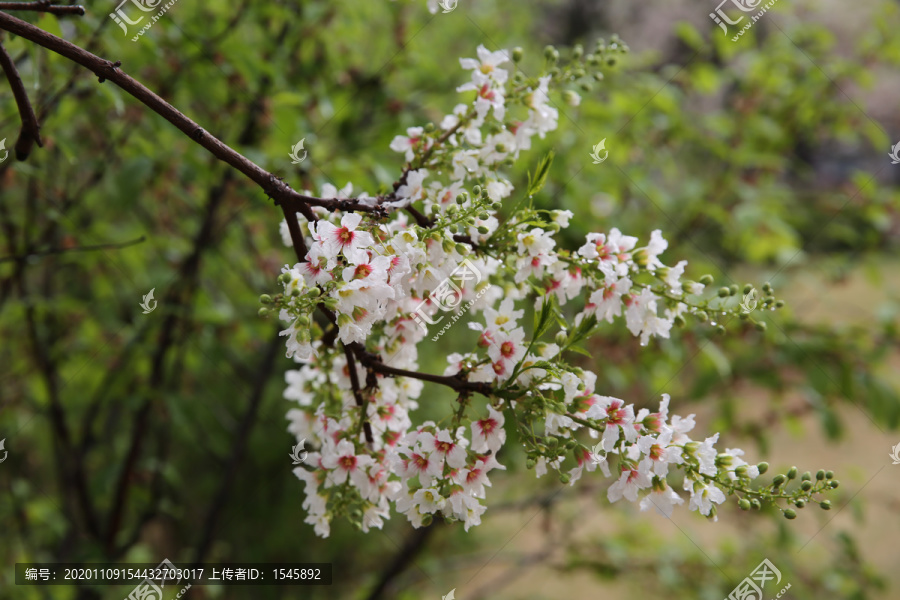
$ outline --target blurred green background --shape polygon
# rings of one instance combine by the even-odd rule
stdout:
[[[788,308],[764,316],[767,332],[732,324],[724,337],[694,325],[643,349],[619,322],[593,342],[584,365],[599,373],[598,391],[649,407],[666,391],[677,414],[698,413],[698,430],[722,431],[722,447],[745,447],[750,462],[768,460],[774,468],[834,469],[841,482],[831,513],[807,508],[791,523],[774,513],[742,513],[729,501],[714,525],[681,507],[670,520],[605,500],[608,481],[588,477],[567,488],[551,475],[536,480],[510,444],[499,456],[509,471],[495,474],[482,526],[469,531],[441,524],[417,531],[396,515],[383,530],[364,534],[339,521],[323,541],[303,522],[302,485],[292,474],[283,375],[291,367],[275,322],[257,317],[259,294],[271,292],[281,265],[295,262],[279,235],[280,212],[257,188],[115,86],[21,38],[3,36],[41,120],[45,146],[20,163],[11,155],[0,166],[0,426],[9,456],[0,466],[0,599],[124,598],[131,588],[16,587],[15,562],[239,562],[332,562],[335,584],[326,587],[192,587],[186,598],[439,598],[454,588],[460,600],[569,597],[722,599],[766,557],[781,570],[790,598],[897,598],[900,592],[898,467],[887,456],[900,439],[898,326],[900,214],[900,169],[886,154],[900,139],[900,4],[891,0],[862,0],[857,3],[781,0],[736,43],[708,18],[714,2],[460,1],[454,12],[430,14],[424,2],[180,0],[135,43],[109,17],[113,2],[89,6],[85,17],[15,14],[113,61],[219,138],[300,190],[354,184],[354,193],[385,191],[403,166],[388,142],[407,127],[439,120],[461,100],[454,88],[467,79],[457,63],[477,48],[525,48],[524,72],[538,72],[544,45],[570,46],[618,33],[632,49],[574,108],[555,96],[561,125],[508,174],[519,190],[543,153],[556,152],[549,182],[534,203],[576,214],[560,244],[577,248],[586,233],[616,228],[645,240],[659,227],[670,242],[665,261],[689,260],[687,278],[711,273],[721,284],[771,281]],[[419,349],[422,370],[442,373],[448,352],[470,348],[473,333],[461,327]],[[8,86],[0,85],[0,136],[11,151],[20,126]],[[428,388],[415,419],[443,414],[451,397]],[[290,148],[302,137],[309,155],[301,165],[291,165]],[[588,153],[604,138],[609,160],[593,166]],[[143,315],[138,303],[152,287],[159,307]]]

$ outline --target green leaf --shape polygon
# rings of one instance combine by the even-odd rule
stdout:
[[[548,154],[543,157],[539,163],[535,172],[533,175],[529,173],[529,179],[527,191],[527,196],[532,196],[540,191],[545,185],[554,156],[552,149]]]

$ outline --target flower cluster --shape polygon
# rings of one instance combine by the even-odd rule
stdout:
[[[571,63],[561,68],[557,49],[546,50],[547,72],[530,79],[514,68],[523,52],[477,48],[477,57],[459,61],[470,78],[457,89],[471,100],[457,105],[440,123],[409,128],[389,145],[408,162],[393,189],[374,197],[364,193],[354,197],[363,209],[342,213],[312,206],[313,220],[296,215],[304,239],[293,239],[286,222],[281,225],[285,244],[306,247],[300,262],[282,269],[280,294],[262,297],[262,315],[274,309],[286,324],[287,352],[300,366],[286,374],[285,398],[297,403],[288,413],[290,433],[313,444],[306,463],[294,471],[306,486],[307,522],[325,537],[335,516],[345,515],[364,530],[382,526],[392,507],[419,528],[437,516],[463,522],[466,529],[481,522],[491,470],[500,469],[507,431],[514,428],[538,477],[553,469],[566,484],[596,470],[613,479],[607,494],[612,503],[624,498],[667,515],[688,496],[690,508],[715,520],[717,506],[730,494],[758,504],[782,500],[804,504],[829,487],[825,481],[788,495],[774,487],[755,490],[749,486],[765,469],[745,463],[741,449],[716,450],[718,434],[693,441],[694,417],[669,416],[667,394],[656,413],[595,392],[596,374],[569,361],[604,322],[622,321],[643,346],[685,324],[689,315],[704,323],[717,314],[738,316],[735,285],[708,295],[709,275],[695,281],[684,278],[686,261],[668,267],[660,260],[669,243],[655,230],[645,245],[616,229],[588,234],[580,248],[561,248],[558,235],[574,215],[566,210],[541,210],[508,202],[514,190],[504,172],[539,138],[556,129],[559,114],[550,97],[551,89],[602,80],[601,66],[611,65],[624,44],[600,42],[591,54],[574,48]],[[418,373],[418,347],[427,337],[418,314],[430,321],[466,300],[471,314],[472,350],[451,356],[443,376]],[[415,425],[413,417],[426,381],[455,389],[458,408],[444,420]],[[539,193],[553,157],[542,160],[526,192],[530,196]],[[324,198],[351,198],[350,183],[342,191],[330,186],[321,191]],[[452,279],[463,262],[474,276]],[[779,307],[768,285],[763,306]],[[678,471],[685,497],[668,482]],[[581,101],[574,89],[563,95],[571,105]],[[527,311],[536,314],[533,327],[522,322]],[[485,406],[474,403],[476,395],[487,397]]]

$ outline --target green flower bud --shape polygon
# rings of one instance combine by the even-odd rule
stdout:
[[[574,70],[572,74],[574,78],[579,79],[585,76],[585,70],[581,68],[578,68]]]
[[[811,478],[811,474],[808,470],[801,475],[801,480],[804,481],[810,481],[812,477]]]
[[[725,327],[722,325],[718,325],[715,329],[716,334],[721,335],[725,335],[726,331]]]
[[[455,248],[456,252],[460,254],[465,256],[469,253],[469,249],[467,245],[460,243],[456,243]]]
[[[825,479],[825,471],[820,469],[816,474],[816,478],[819,482]]]
[[[755,325],[756,329],[762,332],[765,332],[767,328],[767,324],[764,322],[756,322]]]
[[[477,185],[475,185],[472,190],[472,193],[476,196],[480,196],[482,192],[482,190],[481,186]]]
[[[714,280],[713,276],[709,274],[704,274],[699,280],[699,282],[706,286],[711,285],[714,281]]]
[[[307,293],[308,296],[312,298],[316,298],[320,296],[321,292],[320,288],[316,287],[311,287]]]
[[[773,479],[773,483],[772,485],[777,488],[781,486],[786,480],[786,479],[785,475],[781,474],[777,474]]]
[[[784,307],[785,304],[783,300],[778,300],[775,302],[775,306],[776,308],[780,308]]]
[[[796,466],[792,466],[787,473],[787,478],[792,480],[796,478],[798,474],[798,470]]]
[[[484,211],[485,212],[481,212],[478,216],[478,218],[482,220],[486,220],[490,218],[490,214],[488,212]]]
[[[563,331],[561,331],[556,334],[555,339],[555,343],[560,346],[564,346],[568,338],[567,333]]]
[[[260,303],[265,304],[270,304],[272,303],[272,299],[270,295],[266,294],[262,294],[259,298]]]
[[[738,504],[741,509],[745,511],[750,510],[751,506],[751,502],[745,498],[740,500]]]
[[[841,483],[837,480],[831,480],[829,484],[831,488],[831,489],[835,489],[839,487],[839,483]]]
[[[761,508],[761,504],[759,500],[754,498],[755,499],[751,499],[751,506],[754,510],[758,510]]]
[[[733,296],[737,294],[739,289],[737,284],[733,284],[728,288],[729,292],[729,296]]]
[[[746,283],[743,289],[743,294],[749,294],[753,289],[753,285],[749,283]]]
[[[505,145],[501,143],[495,145],[496,150],[501,153],[506,152],[507,149]]]
[[[718,296],[723,298],[728,296],[730,295],[730,291],[728,287],[720,287],[718,291]]]
[[[708,320],[708,316],[706,312],[705,311],[701,311],[696,314],[696,316],[700,322],[707,322]]]
[[[424,126],[424,131],[429,133],[433,131],[434,131],[435,125],[434,127],[434,123],[430,122]]]
[[[607,65],[612,66],[614,66],[615,65],[617,61],[615,57],[611,56],[606,59]]]
[[[456,196],[456,203],[461,205],[465,203],[467,196],[463,193],[461,193]]]
[[[686,323],[685,319],[680,315],[676,315],[674,319],[673,320],[674,324],[678,327],[683,327],[687,324]]]
[[[328,297],[323,301],[324,306],[329,310],[333,311],[337,309],[338,305],[338,300],[332,297]]]
[[[549,60],[551,59],[555,51],[555,48],[551,45],[547,45],[544,49],[544,57]]]
[[[526,460],[526,468],[530,470],[531,469],[533,469],[536,465],[536,461],[530,458]]]
[[[524,50],[520,47],[515,47],[512,51],[512,58],[513,62],[517,63],[522,60],[524,54]]]
[[[757,465],[758,470],[761,475],[767,472],[770,465],[766,462],[762,462]]]
[[[559,68],[558,67],[554,67],[550,69],[548,73],[551,77],[555,77],[559,76],[561,72]]]
[[[433,518],[431,514],[427,514],[423,516],[422,521],[422,527],[426,527],[432,524],[433,520]]]
[[[570,475],[566,473],[560,473],[559,480],[560,478],[561,483],[566,484],[568,484],[570,480]]]
[[[804,491],[809,491],[812,487],[812,483],[809,481],[803,481],[801,484],[801,489]]]
[[[582,57],[583,55],[584,50],[582,45],[580,44],[576,44],[573,48],[572,55],[573,59],[578,59]]]
[[[798,500],[794,503],[797,508],[801,508],[801,509],[805,507],[805,501],[801,499],[799,500]]]
[[[785,509],[783,514],[786,519],[791,520],[795,519],[797,515],[795,511],[792,509]]]
[[[831,506],[831,504],[829,500],[825,500],[819,503],[819,504],[822,509],[826,510],[830,510]]]
[[[488,227],[482,225],[477,228],[478,232],[483,235],[487,235],[490,231]]]
[[[309,317],[305,315],[302,315],[298,317],[297,322],[300,326],[308,327],[310,323],[310,321]]]
[[[267,317],[270,311],[266,308],[265,307],[261,307],[258,312],[259,317]]]
[[[739,465],[734,471],[735,475],[739,477],[739,478],[743,478],[747,476],[748,470],[748,469],[747,465]]]
[[[604,78],[604,74],[600,72],[596,72],[592,75],[594,79],[599,82],[603,80]],[[596,62],[599,63],[599,61]]]
[[[834,475],[833,471],[830,471],[830,470],[825,473],[825,478],[829,480],[833,479]]]

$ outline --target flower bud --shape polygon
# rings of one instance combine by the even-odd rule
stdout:
[[[566,484],[568,484],[570,480],[570,475],[567,473],[560,473],[559,480],[560,478],[561,483]]]
[[[612,66],[614,66],[616,63],[617,62],[615,57],[611,56],[606,59],[607,65]]]
[[[598,82],[603,80],[604,76],[602,72],[596,72],[594,73],[593,74],[593,78]],[[592,64],[599,64],[599,60],[591,63]]]
[[[308,296],[312,298],[316,298],[320,296],[321,292],[320,288],[316,287],[311,287],[307,293]]]
[[[430,122],[424,126],[424,131],[429,133],[433,131],[434,131],[435,125],[434,127],[434,123]]]
[[[822,509],[826,510],[830,510],[831,506],[831,504],[829,500],[825,500],[819,503],[819,504]]]
[[[759,500],[754,498],[755,499],[751,499],[751,506],[754,510],[758,510],[761,508],[761,504]]]
[[[729,292],[729,296],[733,296],[737,294],[739,289],[737,284],[733,284],[728,288]]]
[[[756,322],[755,325],[756,329],[762,332],[765,332],[767,328],[767,324],[764,322]]]
[[[753,285],[749,283],[746,283],[743,289],[743,294],[749,294],[753,289]]]
[[[748,469],[747,465],[741,465],[734,469],[734,474],[740,478],[743,478],[747,476],[748,470]]]
[[[338,305],[338,299],[331,297],[329,297],[324,300],[324,306],[329,310],[333,311],[337,309]]]
[[[591,83],[587,81],[581,83],[579,87],[582,91],[586,93],[590,93],[593,89],[593,87]]]
[[[555,343],[560,346],[564,346],[568,337],[566,331],[561,331],[556,334],[555,339]]]
[[[804,491],[809,491],[812,487],[812,483],[809,481],[803,481],[801,484],[801,489]]]
[[[797,515],[795,511],[792,509],[785,509],[783,513],[785,518],[789,520],[791,520],[795,519]]]
[[[473,195],[477,196],[481,196],[482,190],[481,186],[477,185],[475,185],[472,190]]]
[[[787,478],[792,480],[796,478],[798,474],[798,470],[796,466],[792,466],[789,470],[787,474]]]
[[[834,475],[833,471],[830,471],[830,470],[825,473],[825,478],[829,480],[833,479]]]
[[[801,480],[804,481],[810,481],[812,477],[811,478],[811,474],[808,470],[801,475]]]
[[[469,249],[467,245],[460,243],[455,244],[455,249],[457,253],[464,256],[468,254],[469,253]]]
[[[687,324],[686,323],[685,319],[680,315],[676,315],[674,319],[673,318],[673,323],[678,327],[683,327]]]
[[[517,63],[521,61],[523,57],[524,53],[523,49],[520,47],[515,47],[512,51],[512,58],[513,62]]]
[[[722,325],[718,325],[715,329],[716,334],[721,335],[725,335],[726,331],[725,327]]]
[[[479,219],[484,220],[488,220],[490,217],[489,213],[485,211],[486,212],[481,212],[478,216]]]
[[[738,504],[741,509],[745,511],[750,510],[751,506],[751,502],[745,498],[740,500]]]
[[[431,514],[427,514],[423,516],[422,521],[422,525],[423,527],[427,527],[431,525],[433,521],[433,518]]]
[[[488,227],[482,225],[477,228],[478,232],[483,235],[487,235],[490,231]]]
[[[723,298],[728,296],[730,295],[730,291],[728,287],[720,287],[718,291],[718,296]]]
[[[457,204],[464,204],[467,198],[465,194],[461,193],[456,196],[456,200],[455,198]]]
[[[805,507],[805,501],[801,499],[799,499],[794,503],[797,508],[801,508],[801,509]]]
[[[711,285],[714,281],[714,280],[713,276],[709,274],[704,274],[706,275],[701,276],[699,280],[699,282],[706,286]]]
[[[823,470],[819,470],[816,474],[816,480],[821,481],[825,479],[825,471]]]
[[[554,47],[551,45],[547,45],[544,49],[544,57],[549,60],[551,60],[553,56],[553,55],[556,51]]]
[[[761,475],[767,472],[769,465],[767,462],[762,462],[757,465],[757,468],[760,475]]]
[[[581,44],[577,44],[573,47],[572,54],[572,58],[575,59],[580,59],[583,55],[584,50],[582,45]]]
[[[259,317],[267,317],[270,311],[266,308],[265,307],[261,307],[258,312]]]
[[[272,299],[270,295],[266,294],[262,294],[259,298],[260,303],[265,304],[270,304],[272,303]]]
[[[526,468],[530,470],[534,468],[536,464],[536,460],[530,458],[526,460]]]
[[[775,487],[779,487],[786,481],[786,477],[782,474],[777,474],[773,479],[773,484],[771,484]]]
[[[839,481],[837,480],[831,480],[829,484],[831,488],[832,489],[836,489],[838,486],[839,488]]]

